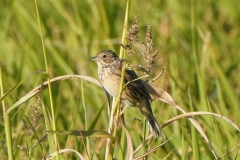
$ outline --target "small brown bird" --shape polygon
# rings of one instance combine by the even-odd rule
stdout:
[[[145,116],[149,124],[151,133],[156,137],[160,135],[164,138],[165,138],[164,134],[163,134],[159,125],[154,116],[150,105],[151,99],[150,95],[149,94],[143,84],[141,80],[136,80],[138,77],[136,73],[132,70],[126,70],[125,73],[124,84],[127,84],[122,93],[121,101],[123,101],[126,105],[131,106],[138,108],[141,113]],[[111,50],[103,50],[91,59],[97,62],[98,68],[98,75],[102,84],[105,89],[111,96],[116,97],[118,96],[120,87],[121,80],[122,64],[123,60],[122,60]]]

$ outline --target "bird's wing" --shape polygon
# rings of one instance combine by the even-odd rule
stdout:
[[[139,91],[137,92],[151,101],[152,100],[150,95],[147,91],[142,82],[140,79],[137,78],[139,78],[135,72],[136,71],[130,70],[126,70],[125,73],[125,84],[130,83],[126,86],[130,89],[132,90]]]

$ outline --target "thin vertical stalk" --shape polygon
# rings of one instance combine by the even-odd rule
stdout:
[[[112,107],[110,115],[109,124],[109,130],[108,128],[109,133],[113,133],[113,134],[114,138],[114,139],[108,139],[107,142],[106,150],[105,155],[105,160],[112,160],[113,158],[114,149],[115,145],[115,137],[114,135],[116,135],[116,133],[114,129],[113,130],[114,126],[114,112],[115,114],[117,100],[114,98],[113,97]]]
[[[35,1],[35,5],[37,14],[38,22],[39,27],[40,31],[41,40],[43,52],[45,65],[45,69],[48,76],[47,80],[48,82],[48,87],[50,102],[51,112],[52,122],[52,126],[53,130],[56,130],[55,113],[54,110],[53,101],[52,97],[51,86],[48,68],[47,58],[45,50],[44,42],[43,38],[41,25],[38,9],[36,0]],[[55,133],[54,135],[54,139],[56,154],[57,152],[56,158],[59,159],[58,149],[59,150],[57,135]]]
[[[115,111],[116,108],[117,110],[116,116],[117,118],[117,124],[119,120],[120,110],[120,101],[122,93],[123,88],[125,71],[126,68],[125,63],[122,68],[120,88],[120,92],[117,98],[113,100],[111,114],[109,129],[110,133],[114,134],[113,135],[114,139],[112,140],[109,139],[107,143],[105,158],[105,159],[110,160],[114,159],[113,158],[114,151],[115,145],[115,140],[117,129],[118,128],[114,127],[113,133],[111,132],[112,130],[113,125],[114,121],[113,119]],[[128,0],[127,3],[125,17],[123,29],[122,39],[121,42],[124,45],[126,43],[126,39],[128,24],[130,8],[131,0]],[[126,57],[126,50],[122,47],[121,46],[119,56],[121,59],[125,59]]]
[[[129,15],[131,0],[128,0],[127,2],[127,6],[125,16],[124,27],[122,37],[121,43],[124,45],[125,45],[126,41],[127,30],[128,26]],[[118,101],[117,106],[118,104],[117,113],[117,122],[118,122],[120,111],[120,101],[123,89],[124,83],[124,79],[125,71],[126,67],[125,64],[123,64],[121,76],[120,91],[119,96],[118,94],[117,103]],[[120,56],[119,54],[120,59],[126,59],[126,51],[121,45],[120,52]],[[116,128],[115,129],[116,131]]]
[[[203,106],[205,110],[206,108],[207,110],[207,104],[205,98],[205,86],[202,72],[200,70],[198,57],[197,46],[196,28],[196,14],[195,16],[196,8],[196,0],[191,0],[191,19],[191,46],[193,54],[194,66],[197,79],[197,83],[198,85],[200,98],[201,106]]]
[[[128,28],[128,24],[129,16],[130,8],[131,0],[128,0],[127,3],[127,5],[126,10],[124,23],[122,36],[121,43],[124,44],[126,43],[126,37]],[[126,58],[126,51],[121,45],[119,57],[122,59]]]
[[[84,92],[83,80],[81,78],[81,89],[82,103],[84,112],[85,130],[88,130],[87,116],[86,109],[85,101]],[[86,150],[88,151],[86,151],[89,158],[91,157],[90,148],[89,139],[90,138],[86,137]]]
[[[12,136],[11,127],[10,118],[8,114],[7,113],[7,108],[5,104],[5,102],[3,99],[2,101],[3,116],[4,120],[5,132],[7,144],[8,154],[8,158],[9,160],[13,160],[13,153],[12,140]],[[3,84],[2,77],[2,67],[0,62],[0,82],[1,94],[1,98],[4,94]]]
[[[181,160],[185,160],[186,158],[186,148],[185,150],[186,146],[185,148],[185,142],[183,130],[181,135],[182,139],[182,146],[181,144],[182,149],[181,156]],[[181,125],[181,127],[182,127],[182,126]]]
[[[196,128],[192,125],[191,126],[192,143],[193,157],[194,160],[198,160],[200,159],[199,156],[199,152],[198,141],[197,137]],[[191,111],[192,112],[193,112],[193,108],[191,96],[190,91],[190,89],[188,89],[188,93],[189,103]],[[194,119],[194,116],[193,117]]]

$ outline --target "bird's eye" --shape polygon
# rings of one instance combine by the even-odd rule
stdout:
[[[104,53],[103,58],[106,58],[108,56],[105,54]]]

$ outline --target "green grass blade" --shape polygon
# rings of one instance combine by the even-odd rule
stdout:
[[[101,107],[96,115],[91,123],[88,128],[88,130],[93,130],[98,121],[103,109],[104,109],[105,105],[101,105],[103,106]]]
[[[46,131],[51,134],[67,135],[79,136],[86,137],[104,138],[108,138],[113,139],[113,136],[107,132],[105,131],[100,131],[96,130],[88,131],[72,130],[60,130],[56,131]]]
[[[192,142],[193,158],[194,160],[198,160],[200,159],[198,140],[198,136],[197,136],[195,127],[192,125],[191,124],[191,128]],[[193,111],[193,109],[191,97],[190,91],[190,89],[188,93],[189,95],[189,105],[192,111]]]
[[[12,136],[11,125],[10,116],[6,113],[7,111],[7,105],[6,105],[4,100],[2,100],[2,104],[4,123],[6,139],[7,147],[7,151],[9,160],[13,160],[13,149]],[[2,98],[4,95],[3,85],[2,70],[2,66],[0,61],[0,94]]]
[[[47,109],[42,101],[42,106],[43,110],[44,120],[45,127],[46,129],[44,130],[48,131],[46,130],[50,130],[52,129],[51,124],[51,118],[50,114],[48,110],[48,107]],[[53,135],[49,134],[51,135],[48,135],[48,140],[49,148],[50,148],[49,150],[51,151],[55,149],[54,140],[54,139]]]

